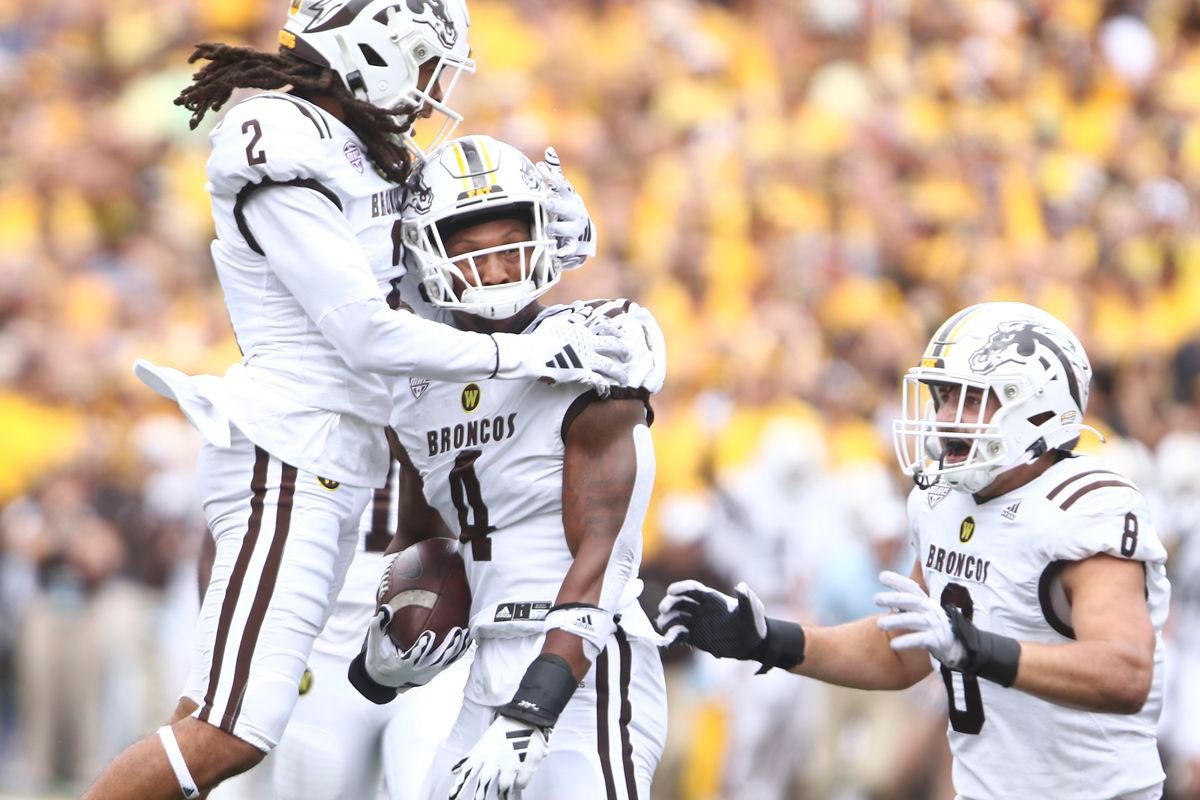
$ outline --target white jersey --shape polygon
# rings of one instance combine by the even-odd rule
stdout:
[[[970,495],[938,483],[927,491],[913,490],[908,503],[910,534],[931,597],[957,605],[983,630],[1029,642],[1060,645],[1074,639],[1070,609],[1059,575],[1064,564],[1101,554],[1140,561],[1145,565],[1147,600],[1156,635],[1154,678],[1149,696],[1140,713],[1129,715],[1095,713],[1054,704],[1024,692],[941,668],[950,701],[950,740],[955,788],[963,799],[1052,797],[1061,800],[1107,800],[1156,786],[1165,779],[1156,747],[1156,727],[1163,703],[1163,649],[1161,631],[1168,612],[1170,587],[1165,574],[1166,553],[1151,519],[1146,501],[1129,481],[1094,458],[1085,456],[1063,459],[1033,481],[1005,495],[980,504]]]
[[[489,658],[488,640],[541,636],[544,620],[573,561],[563,530],[562,481],[566,431],[580,412],[597,396],[593,390],[576,385],[491,380],[462,383],[414,380],[397,382],[393,419],[398,437],[423,479],[425,498],[459,536],[472,596],[470,623],[473,637],[480,643],[476,664]],[[621,624],[630,636],[653,636],[653,630],[636,600],[641,584],[636,578],[641,558],[640,535],[635,542],[623,543],[612,559],[621,559],[627,579],[609,611],[622,614]],[[493,705],[508,701],[525,667],[536,654],[531,644],[507,660],[515,671],[493,676],[496,682],[486,689],[470,682],[466,694],[477,702]],[[558,306],[544,310],[526,332],[542,320],[572,307]],[[639,312],[638,323],[657,326],[649,314],[625,301]]]
[[[238,103],[212,132],[208,176],[217,236],[211,249],[243,361],[228,371],[224,381],[196,380],[187,385],[184,376],[159,370],[151,385],[180,401],[190,418],[208,420],[214,406],[256,445],[296,466],[337,482],[360,486],[382,486],[390,460],[383,432],[390,413],[392,379],[381,376],[424,374],[450,379],[495,374],[501,353],[492,337],[458,331],[387,307],[385,296],[402,275],[398,222],[403,189],[380,176],[367,159],[363,145],[349,128],[316,106],[291,95],[269,92]],[[214,444],[225,447],[219,419],[215,426],[197,423]]]
[[[232,392],[231,417],[254,442],[289,462],[304,466],[306,460],[322,475],[345,482],[377,484],[386,467],[384,448],[362,444],[380,438],[390,410],[390,382],[381,375],[351,371],[288,286],[273,273],[253,230],[247,225],[244,205],[258,187],[270,184],[301,185],[325,196],[345,214],[378,281],[399,276],[403,271],[393,253],[392,226],[396,223],[403,189],[380,176],[366,158],[361,141],[342,123],[313,104],[284,93],[257,94],[233,107],[211,134],[212,153],[207,166],[216,234],[212,253],[243,362],[227,376]],[[329,298],[330,306],[357,297]],[[304,238],[304,231],[289,231],[288,235]],[[288,415],[288,424],[279,424],[279,415]],[[278,233],[259,230],[258,237]],[[314,271],[325,265],[312,263]]]

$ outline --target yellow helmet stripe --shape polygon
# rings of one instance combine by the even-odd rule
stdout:
[[[486,144],[486,140],[482,137],[476,137],[476,144],[488,172],[493,172],[496,168],[494,163],[490,156],[490,151]]]
[[[469,171],[467,165],[465,155],[462,149],[461,142],[456,141],[453,145],[453,151],[456,157],[463,186],[462,187],[464,191],[469,191],[471,187],[471,183],[468,174]]]
[[[946,342],[940,354],[943,357],[947,355],[950,349],[956,342],[957,337],[979,308],[975,307],[970,310],[972,312],[965,315],[962,319],[954,328],[947,337]]]
[[[962,310],[947,320],[934,336],[931,342],[931,349],[928,355],[934,357],[942,356],[946,347],[951,343],[961,326],[976,308],[975,305]]]

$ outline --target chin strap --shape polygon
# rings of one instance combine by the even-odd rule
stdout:
[[[368,102],[368,88],[360,70],[355,69],[345,74],[344,79],[349,89],[356,98],[365,102]],[[344,64],[351,66],[355,63],[349,47],[341,34],[335,34],[334,38],[338,45]]]
[[[941,480],[940,474],[935,476],[931,479],[922,473],[912,475],[915,484],[921,491],[926,491]],[[945,454],[944,447],[938,459],[938,470],[939,474],[944,468]]]

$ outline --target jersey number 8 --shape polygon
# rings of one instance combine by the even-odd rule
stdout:
[[[979,734],[985,721],[984,712],[978,676],[953,671],[943,665],[940,670],[947,693],[949,719],[953,730],[959,733],[975,735]],[[952,582],[947,584],[942,593],[940,600],[943,605],[952,605],[958,608],[968,620],[973,618],[973,601],[966,587]],[[957,704],[956,681],[961,681],[963,699],[965,708],[960,709]]]

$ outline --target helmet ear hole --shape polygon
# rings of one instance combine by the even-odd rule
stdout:
[[[359,48],[368,64],[375,67],[388,67],[387,63],[373,48],[368,45],[363,43],[359,43]]]
[[[1027,418],[1027,421],[1036,427],[1040,426],[1055,416],[1055,412],[1047,410],[1047,411],[1037,414]]]

